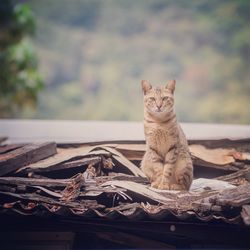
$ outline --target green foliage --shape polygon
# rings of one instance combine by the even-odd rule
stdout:
[[[33,106],[36,104],[38,92],[42,89],[43,85],[42,80],[37,71],[37,60],[30,40],[26,36],[33,33],[35,28],[33,13],[27,5],[16,5],[14,8],[8,0],[0,3],[0,16],[4,17],[1,18],[0,45],[0,64],[1,68],[0,79],[0,117],[17,117],[22,108],[27,105]]]
[[[158,0],[76,0],[72,1],[64,0],[27,0],[37,17],[37,35],[34,41],[38,52],[41,67],[46,83],[46,90],[39,96],[37,112],[26,109],[19,115],[23,117],[43,118],[113,120],[141,120],[143,112],[140,80],[147,79],[154,84],[163,84],[169,79],[173,78],[177,79],[176,98],[176,110],[180,121],[193,122],[206,122],[249,123],[250,119],[249,99],[250,89],[250,76],[249,72],[250,52],[250,0]]]

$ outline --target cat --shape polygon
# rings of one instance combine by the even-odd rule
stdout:
[[[193,166],[188,146],[187,140],[176,118],[176,115],[174,109],[174,102],[175,80],[169,81],[166,86],[154,87],[146,80],[142,80],[141,84],[144,96],[144,130],[146,142],[146,151],[141,163],[141,168],[142,170],[148,178],[153,188],[168,190],[189,190],[193,177]]]

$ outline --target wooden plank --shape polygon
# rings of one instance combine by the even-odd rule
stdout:
[[[202,145],[194,144],[195,145],[190,145],[189,148],[191,155],[204,161],[207,162],[211,163],[215,165],[226,165],[235,162],[235,161],[234,157],[230,154],[233,150],[234,149],[225,149],[221,148],[211,149],[207,148]]]
[[[222,180],[203,178],[200,178],[193,180],[192,184],[189,191],[200,192],[207,190],[216,190],[220,191],[229,188],[235,188],[235,186],[228,183],[228,182]]]
[[[134,160],[142,160],[143,156],[145,153],[146,148],[146,144],[145,143],[141,144],[142,143],[134,144],[129,144],[125,143],[127,144],[108,144],[104,146],[106,146],[114,148],[122,154],[129,160],[131,161]]]
[[[212,139],[202,140],[188,140],[189,145],[197,144],[205,146],[205,147],[213,149],[218,148],[224,148],[228,149],[229,148],[233,148],[237,150],[238,151],[249,151],[250,141],[250,140],[249,136],[242,139],[235,139],[237,140],[229,139],[216,139],[210,140]]]
[[[5,154],[1,155],[0,156],[0,176],[2,176],[19,169],[24,166],[38,161],[48,157],[52,155],[56,154],[56,143],[52,142],[49,142],[45,143],[41,143],[29,144],[23,147],[17,149]]]
[[[192,157],[192,159],[194,167],[204,167],[214,169],[216,169],[230,171],[237,171],[240,169],[236,166],[232,165],[229,164],[225,165],[218,165],[208,162],[205,161],[201,159],[194,157]]]
[[[210,190],[206,191],[196,192],[178,191],[168,190],[159,190],[140,184],[130,181],[122,181],[112,180],[114,181],[109,181],[100,185],[103,187],[111,187],[113,186],[122,188],[128,191],[126,193],[131,197],[133,202],[138,202],[147,204],[142,208],[146,211],[152,211],[149,213],[153,213],[151,208],[152,204],[156,204],[159,209],[152,209],[157,213],[165,209],[172,209],[180,211],[186,211],[194,209],[193,203],[196,203],[196,208],[198,203],[202,202],[205,198],[210,197],[218,193],[219,191]],[[162,204],[161,209],[158,205]],[[115,206],[113,210],[116,210]]]
[[[109,156],[111,154],[110,153],[104,150],[99,150],[91,151],[96,147],[87,146],[76,148],[58,149],[58,153],[48,158],[32,164],[26,166],[19,170],[22,171],[26,169],[27,169],[32,171],[36,169],[40,169],[41,170],[47,168],[51,168],[52,166],[67,162],[66,161],[79,159],[87,157],[92,157],[96,156],[105,155]]]
[[[78,173],[73,178],[72,177],[70,182],[61,193],[62,195],[61,200],[64,201],[70,201],[74,200],[79,196],[81,187],[85,184],[85,180],[83,175],[82,173]]]
[[[100,149],[98,148],[103,149],[111,153],[113,158],[117,160],[119,162],[125,167],[132,173],[136,176],[146,177],[145,175],[140,168],[139,168],[134,164],[130,161],[123,155],[119,152],[113,148],[102,146],[101,146],[96,148]]]
[[[39,204],[44,203],[53,205],[64,206],[76,209],[80,209],[87,208],[92,209],[103,208],[104,206],[100,204],[99,205],[96,201],[92,200],[89,203],[88,200],[81,200],[81,202],[73,201],[62,201],[47,197],[34,193],[19,194],[15,193],[6,192],[0,191],[0,194],[13,197],[20,199],[28,200],[38,202]]]
[[[0,146],[0,154],[3,154],[8,152],[22,147],[28,144],[10,144],[6,145]]]
[[[250,166],[246,167],[248,168],[242,169],[240,170],[231,174],[221,176],[216,178],[217,180],[221,180],[231,182],[237,179],[238,178],[243,178],[247,180],[250,180],[249,178],[250,176]]]
[[[102,156],[100,155],[110,156],[120,163],[123,166],[128,169],[128,171],[137,176],[145,177],[145,175],[141,170],[140,168],[139,168],[120,153],[120,152],[113,148],[104,146],[105,145],[101,145],[99,146],[84,146],[77,148],[58,149],[58,154],[55,155],[49,158],[33,164],[31,164],[21,169],[22,170],[23,170],[27,169],[32,171],[35,169],[40,169],[42,172],[42,168],[51,168],[51,166],[60,164],[73,159],[94,156]]]
[[[250,226],[250,205],[243,205],[242,209],[241,214],[243,220],[246,225]]]
[[[221,206],[225,206],[240,207],[243,205],[249,204],[250,202],[250,183],[248,183],[248,184],[240,186],[236,188],[228,189],[222,191],[217,195],[215,197],[211,197],[210,202],[217,205]]]
[[[250,144],[250,140],[239,140],[235,141],[229,140],[212,140],[207,146],[206,141],[192,141],[191,145],[189,145],[190,150],[192,153],[192,157],[194,166],[199,166],[219,169],[229,171],[237,171],[241,168],[244,167],[247,161],[250,157],[249,148]],[[146,149],[145,143],[141,141],[116,141],[114,142],[103,142],[97,143],[81,144],[82,148],[84,144],[85,148],[86,147],[95,145],[98,148],[105,149],[110,152],[113,151],[113,155],[121,155],[125,157],[129,161],[141,161]],[[71,146],[79,147],[79,144],[72,144]],[[217,147],[213,147],[215,143]],[[135,175],[139,174],[131,172]],[[117,157],[118,161],[121,158]],[[130,167],[130,164],[125,164]],[[64,145],[65,148],[68,145]],[[245,147],[241,147],[242,144]]]
[[[87,197],[95,197],[96,200],[100,195],[105,193],[109,195],[107,197],[111,199],[116,196],[117,198],[117,195],[121,194],[123,198],[126,197],[126,199],[130,196],[126,195],[125,195],[124,191],[127,191],[121,188],[111,187],[107,187],[104,189],[103,187],[93,186],[87,187],[89,186],[85,187],[83,192],[80,192],[79,196],[81,199],[81,197],[85,199]],[[110,196],[111,193],[114,196]],[[131,201],[131,198],[130,199]]]
[[[164,204],[169,204],[167,203],[173,202],[173,199],[168,198],[159,193],[148,188],[147,186],[130,181],[119,181],[115,180],[113,181],[109,181],[105,183],[102,184],[102,187],[110,186],[114,186],[118,187],[123,188],[132,192],[138,194],[147,198],[150,200]]]
[[[138,176],[134,176],[123,174],[116,174],[115,176],[111,176],[113,180],[128,181],[132,181],[137,183],[146,184],[146,185],[150,184],[149,180],[145,177]]]
[[[102,187],[94,186],[86,186],[85,185],[84,190],[85,191],[79,192],[79,197],[82,198],[86,199],[86,197],[94,197],[97,199],[98,196],[104,193],[116,195],[120,193],[121,192],[125,191],[124,189],[112,187],[103,189]],[[63,196],[62,192],[58,192],[53,191],[50,189],[40,186],[30,186],[32,187],[42,191],[50,196],[52,196],[58,198],[62,198]],[[8,186],[0,186],[0,190],[2,191],[6,191],[11,192],[11,190],[14,190],[15,192],[15,189],[11,188]],[[1,188],[4,187],[3,189]]]
[[[237,148],[229,148],[225,146],[226,147],[210,148],[209,147],[199,144],[191,144],[193,145],[189,145],[189,147],[192,157],[194,166],[200,166],[219,169],[224,170],[233,171],[237,171],[245,166],[245,163],[242,161],[247,161],[248,156],[249,157],[247,152],[241,152],[240,150],[239,152]]]
[[[86,165],[93,164],[93,165],[99,162],[101,162],[101,157],[99,156],[95,156],[93,157],[88,157],[78,160],[71,161],[69,162],[65,162],[60,164],[52,165],[45,168],[46,167],[38,168],[32,168],[32,172],[36,173],[43,172],[41,173],[46,172],[57,171],[62,170],[75,168]]]
[[[41,179],[33,178],[15,177],[0,177],[0,184],[9,185],[13,185],[20,186],[18,185],[33,186],[37,186],[56,187],[64,187],[68,184],[70,183],[70,179],[47,179],[49,178]]]

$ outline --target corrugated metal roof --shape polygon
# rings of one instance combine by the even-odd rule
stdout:
[[[216,221],[225,222],[231,224],[242,224],[242,218],[239,212],[233,211],[233,207],[231,213],[228,211],[223,211],[218,212],[214,211],[196,211],[192,210],[182,211],[170,209],[168,207],[159,205],[155,206],[147,204],[146,207],[144,204],[132,203],[131,204],[130,208],[120,210],[120,209],[115,207],[106,211],[103,209],[95,209],[80,207],[82,208],[71,208],[63,206],[52,206],[45,203],[35,203],[33,202],[25,203],[19,200],[20,201],[13,202],[11,206],[6,204],[1,208],[1,213],[6,213],[11,214],[15,213],[19,214],[23,216],[28,216],[32,215],[35,216],[56,215],[62,217],[72,217],[72,216],[80,218],[104,218],[114,220],[120,219],[137,220],[141,220],[172,221],[181,220],[179,221],[198,222],[196,221],[205,222],[211,222]]]

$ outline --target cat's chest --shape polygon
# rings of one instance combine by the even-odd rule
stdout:
[[[154,129],[151,129],[148,134],[147,137],[147,142],[150,147],[154,149],[158,152],[163,155],[167,153],[169,149],[172,145],[176,144],[177,139],[177,135],[175,130]]]

